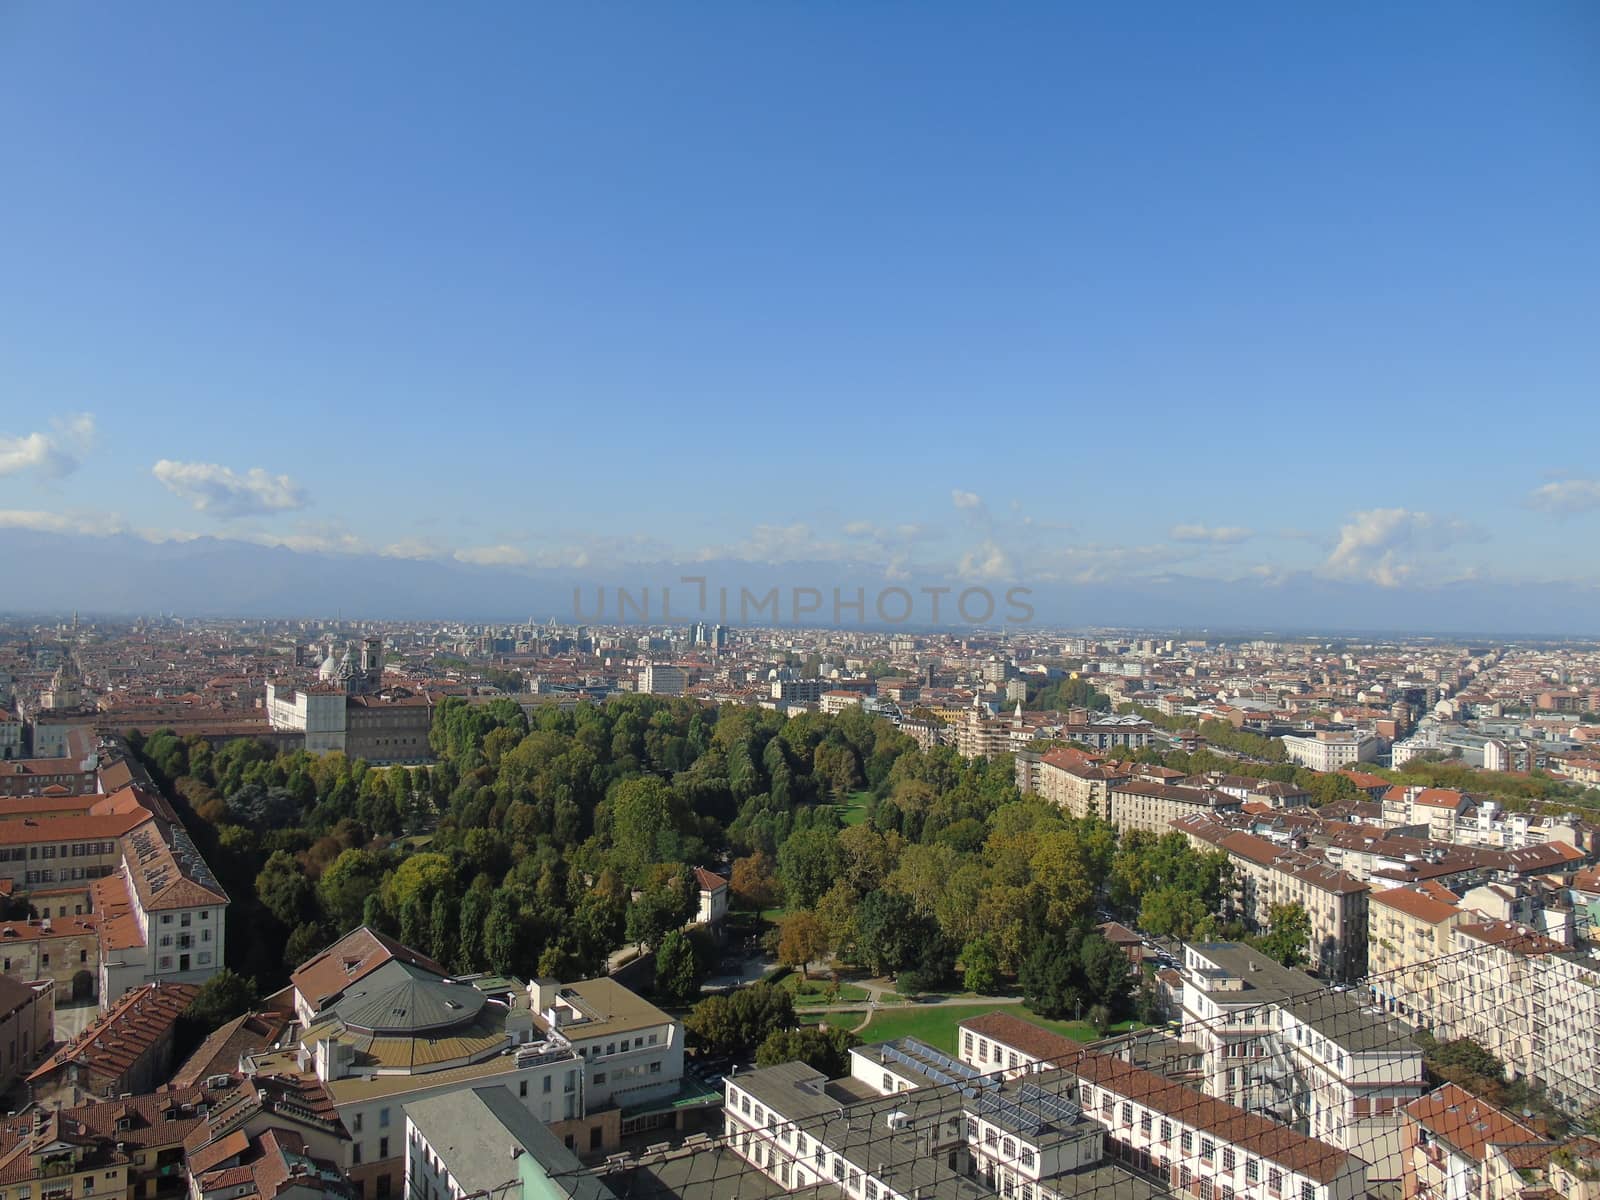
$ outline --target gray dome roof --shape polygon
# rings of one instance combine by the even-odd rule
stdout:
[[[413,1036],[454,1028],[474,1021],[487,1001],[483,993],[469,984],[453,982],[403,962],[391,961],[358,982],[335,1004],[334,1010],[347,1027],[376,1035]]]

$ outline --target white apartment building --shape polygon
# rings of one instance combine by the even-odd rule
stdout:
[[[1417,1016],[1440,1040],[1467,1037],[1496,1055],[1514,1075],[1542,1082],[1551,1101],[1569,1113],[1585,1113],[1600,1104],[1600,959],[1576,952],[1526,926],[1493,921],[1457,925],[1452,932],[1452,954],[1435,965],[1437,986],[1431,1011],[1418,1007]]]
[[[640,693],[671,696],[681,696],[686,692],[689,684],[689,675],[685,669],[672,665],[647,662],[638,674],[637,689]]]
[[[1382,741],[1373,734],[1320,730],[1308,736],[1285,735],[1282,739],[1288,759],[1300,765],[1322,772],[1331,772],[1358,762],[1377,760]]]
[[[1008,1013],[994,1012],[962,1022],[960,1052],[963,1064],[1015,1079],[1060,1071],[1077,1078],[1077,1100],[1084,1111],[1105,1127],[1108,1155],[1139,1172],[1164,1178],[1174,1191],[1222,1200],[1325,1200],[1362,1196],[1366,1185],[1366,1163],[1332,1142],[1309,1137],[1273,1120],[1202,1093],[1109,1054],[1090,1050]]]
[[[1075,1078],[1058,1072],[1012,1083],[989,1077],[912,1038],[852,1050],[850,1076],[834,1082],[804,1063],[789,1063],[727,1078],[725,1082],[724,1131],[730,1149],[785,1190],[824,1188],[851,1200],[910,1200],[929,1197],[975,1200],[997,1194],[1019,1200],[1058,1200],[1106,1187],[1142,1199],[1154,1190],[1105,1160],[1104,1129],[1085,1117],[1075,1099]]]
[[[1332,990],[1303,972],[1282,966],[1252,948],[1235,942],[1185,946],[1183,968],[1182,1035],[1202,1048],[1206,1093],[1292,1124],[1375,1165],[1399,1153],[1399,1110],[1425,1090],[1422,1051],[1412,1040],[1410,1029],[1386,1017],[1360,993]],[[1379,1177],[1398,1178],[1397,1160]]]

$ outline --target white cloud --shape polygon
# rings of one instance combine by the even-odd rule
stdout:
[[[972,579],[995,580],[1012,577],[1014,571],[1010,557],[1003,548],[991,540],[985,540],[962,556],[958,565],[958,572],[962,578]]]
[[[225,466],[203,463],[186,463],[163,459],[154,464],[152,472],[158,481],[171,492],[187,502],[197,511],[225,519],[301,510],[309,502],[305,491],[287,475],[273,475],[260,468],[252,468],[242,475]]]
[[[75,414],[52,422],[52,432],[35,432],[18,436],[0,435],[0,477],[32,471],[49,478],[61,478],[77,469],[82,457],[92,444],[95,432],[94,417],[89,414]]]
[[[25,530],[48,533],[62,533],[92,536],[106,536],[126,531],[126,525],[120,518],[110,514],[89,513],[77,514],[29,510],[0,510],[0,528]]]
[[[1177,524],[1172,527],[1169,535],[1173,540],[1185,542],[1207,542],[1215,544],[1237,544],[1253,536],[1253,531],[1247,528],[1231,526],[1211,527],[1201,524]]]
[[[1423,565],[1421,556],[1462,541],[1481,540],[1481,535],[1462,522],[1437,517],[1432,514],[1399,508],[1383,508],[1357,512],[1340,529],[1338,542],[1323,565],[1323,571],[1333,577],[1369,581],[1384,587],[1398,587],[1412,579]]]
[[[438,544],[427,539],[415,538],[404,538],[381,547],[379,554],[384,557],[407,559],[428,559],[442,556],[445,552]]]
[[[983,508],[984,504],[981,496],[973,492],[960,489],[952,489],[951,495],[954,506],[958,509],[966,511],[977,510]]]
[[[1561,515],[1571,515],[1594,510],[1600,507],[1600,480],[1580,478],[1570,478],[1544,484],[1530,492],[1525,503],[1532,508]]]
[[[458,561],[474,565],[493,566],[523,565],[529,562],[529,555],[521,548],[508,544],[465,548],[456,551],[453,557]]]

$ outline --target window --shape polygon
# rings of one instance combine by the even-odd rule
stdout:
[[[359,1142],[352,1143],[352,1165],[361,1165],[362,1161],[362,1148]]]
[[[1273,1196],[1280,1196],[1283,1182],[1283,1175],[1282,1171],[1276,1168],[1270,1168],[1268,1172],[1268,1187],[1269,1193]]]
[[[649,1063],[649,1073],[655,1075],[661,1074],[662,1064],[660,1060]]]
[[[1222,1154],[1222,1165],[1225,1170],[1230,1172],[1236,1169],[1236,1158],[1234,1149],[1231,1147],[1224,1147]]]
[[[519,1082],[519,1096],[524,1098],[528,1095],[527,1086],[527,1081],[525,1079]]]
[[[1259,1182],[1259,1177],[1260,1171],[1259,1160],[1251,1158],[1246,1161],[1245,1171],[1247,1182],[1254,1184]]]
[[[380,1128],[387,1128],[390,1124],[390,1114],[391,1110],[387,1107],[379,1109],[379,1119],[378,1123]]]
[[[1180,1143],[1182,1151],[1189,1153],[1193,1151],[1193,1143],[1194,1139],[1191,1131],[1186,1130],[1181,1133]]]
[[[542,1080],[542,1087],[541,1089],[544,1094],[551,1094],[553,1087],[553,1077],[546,1075]]]
[[[379,1145],[380,1159],[389,1158],[389,1143],[390,1139],[386,1136],[380,1138]]]
[[[1214,1157],[1215,1146],[1211,1139],[1202,1139],[1201,1144],[1201,1156],[1203,1161],[1212,1162]]]
[[[1302,1200],[1316,1200],[1316,1190],[1313,1184],[1309,1182],[1302,1182],[1300,1194]]]
[[[594,1083],[597,1085],[601,1085],[605,1083],[606,1079],[606,1072],[597,1072],[594,1077]]]
[[[1153,1116],[1148,1112],[1143,1112],[1140,1116],[1140,1133],[1148,1138],[1152,1133],[1153,1127]]]
[[[1160,1139],[1163,1144],[1169,1143],[1171,1139],[1173,1126],[1170,1120],[1162,1120],[1160,1127]]]
[[[359,1133],[363,1131],[364,1117],[362,1113],[358,1111],[354,1115],[354,1120],[352,1132]]]

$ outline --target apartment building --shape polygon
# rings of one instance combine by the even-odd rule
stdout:
[[[127,993],[70,1042],[60,1048],[27,1076],[30,1098],[42,1107],[69,1107],[97,1099],[151,1091],[171,1075],[176,1024],[199,990],[195,985],[154,983]]]
[[[1042,754],[1026,753],[1017,755],[1018,786],[1021,791],[1034,793],[1077,818],[1092,816],[1111,821],[1111,786],[1130,780],[1131,776],[1125,769],[1105,764],[1090,756],[1071,748],[1058,748]]]
[[[1237,798],[1209,789],[1181,787],[1135,778],[1115,781],[1108,784],[1109,820],[1123,833],[1133,830],[1144,830],[1160,836],[1170,831],[1174,822],[1196,814],[1209,815],[1238,811],[1242,804]]]
[[[689,673],[681,667],[661,663],[645,662],[637,677],[637,689],[640,693],[671,696],[681,696],[687,691],[689,684]]]
[[[1406,1016],[1434,1011],[1436,978],[1434,962],[1453,952],[1453,931],[1458,925],[1476,920],[1474,914],[1459,906],[1456,894],[1436,885],[1400,887],[1373,892],[1368,899],[1368,988],[1375,1000],[1389,1011]]]
[[[912,1196],[975,1200],[998,1194],[1020,1200],[1055,1200],[1106,1188],[1134,1200],[1151,1200],[1156,1187],[1105,1160],[1104,1128],[1084,1115],[1075,1098],[1076,1078],[1058,1071],[1012,1082],[983,1074],[912,1038],[852,1050],[850,1075],[834,1082],[805,1063],[789,1063],[734,1076],[725,1080],[724,1133],[731,1150],[785,1191],[811,1189],[856,1200],[911,1200]]]
[[[1367,972],[1368,885],[1311,853],[1281,846],[1259,836],[1229,827],[1202,813],[1173,822],[1198,850],[1225,852],[1233,868],[1233,889],[1230,899],[1234,911],[1256,930],[1269,930],[1274,905],[1299,904],[1311,919],[1306,951],[1310,962],[1332,979],[1356,979]]]
[[[1383,1167],[1398,1151],[1399,1108],[1424,1092],[1423,1056],[1408,1027],[1386,1017],[1358,993],[1333,990],[1299,970],[1284,967],[1252,948],[1235,942],[1185,946],[1182,970],[1182,1035],[1202,1048],[1205,1092],[1255,1112],[1263,1112],[1354,1153],[1380,1170],[1375,1178],[1398,1178],[1398,1163]]]
[[[1479,1200],[1485,1195],[1485,1167],[1492,1146],[1503,1153],[1514,1148],[1540,1150],[1545,1159],[1555,1147],[1542,1133],[1453,1083],[1445,1083],[1433,1092],[1410,1103],[1404,1111],[1404,1169],[1402,1194],[1405,1200]]]
[[[0,973],[23,983],[45,979],[53,981],[60,996],[76,1000],[91,998],[95,993],[99,962],[98,937],[93,917],[73,916],[0,923]]]
[[[1458,924],[1452,931],[1452,954],[1435,965],[1437,984],[1431,1010],[1417,1005],[1416,1015],[1439,1039],[1472,1038],[1505,1063],[1509,1072],[1544,1083],[1548,1099],[1564,1110],[1578,1115],[1600,1105],[1600,995],[1600,959],[1573,951],[1528,927],[1493,921]]]
[[[1367,733],[1319,730],[1306,736],[1286,735],[1281,738],[1288,760],[1316,771],[1333,772],[1360,762],[1371,762],[1377,759],[1382,744],[1379,738]]]
[[[184,1142],[204,1121],[207,1114],[242,1090],[238,1076],[225,1076],[204,1086],[170,1088],[58,1109],[38,1108],[0,1121],[0,1190],[7,1200],[92,1200],[96,1197],[160,1200],[189,1193],[185,1172]]]
[[[1366,1163],[1345,1149],[1181,1084],[1115,1056],[1088,1049],[1010,1014],[995,1012],[961,1022],[960,1062],[981,1072],[996,1072],[1008,1079],[1038,1078],[1061,1072],[1077,1079],[1076,1099],[1084,1112],[1104,1127],[1108,1156],[1140,1173],[1164,1179],[1177,1193],[1244,1200],[1311,1200],[1318,1197],[1355,1197],[1366,1193]]]
[[[14,894],[27,898],[51,922],[40,921],[36,935],[18,923],[9,939],[0,927],[0,957],[7,954],[6,944],[38,941],[38,948],[9,955],[14,961],[7,973],[30,969],[54,978],[75,997],[98,993],[103,1011],[128,989],[153,982],[200,983],[217,972],[224,962],[227,897],[166,801],[151,789],[130,784],[108,795],[42,797],[0,814],[0,882],[9,881]],[[95,937],[94,950],[78,942],[91,926]],[[82,919],[80,930],[67,919]]]

